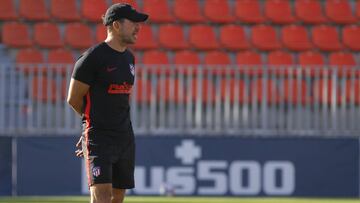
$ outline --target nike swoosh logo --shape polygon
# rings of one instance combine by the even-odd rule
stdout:
[[[111,72],[117,69],[116,67],[112,68],[107,68],[107,70],[106,68],[107,72]]]

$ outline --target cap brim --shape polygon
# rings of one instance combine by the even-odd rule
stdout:
[[[143,22],[147,20],[149,16],[146,14],[135,12],[137,13],[133,13],[133,15],[129,16],[128,19],[134,22]]]

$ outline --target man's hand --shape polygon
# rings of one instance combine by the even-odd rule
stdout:
[[[80,136],[79,140],[76,144],[76,146],[77,150],[75,152],[76,156],[82,158],[84,155],[82,149],[82,136]]]

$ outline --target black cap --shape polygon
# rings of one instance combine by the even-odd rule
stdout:
[[[148,19],[148,15],[137,11],[130,5],[125,3],[118,3],[110,6],[107,10],[105,14],[104,21],[104,25],[107,26],[111,24],[113,22],[117,20],[125,18],[134,22],[143,22],[147,20]]]

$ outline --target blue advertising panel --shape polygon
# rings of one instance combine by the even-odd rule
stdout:
[[[358,139],[318,139],[314,138],[302,139],[293,138],[263,139],[221,137],[211,138],[207,137],[195,138],[169,137],[139,137],[137,141],[136,188],[130,192],[135,195],[155,195],[167,193],[178,195],[210,195],[249,196],[280,196],[355,197],[359,196],[359,152]]]
[[[0,137],[0,195],[11,195],[11,173],[12,155],[12,151],[11,138],[7,137]]]
[[[74,137],[33,137],[31,138],[18,138],[18,152],[17,191],[18,195],[73,195],[80,194],[81,188],[81,160],[74,155],[75,147],[78,138]]]

